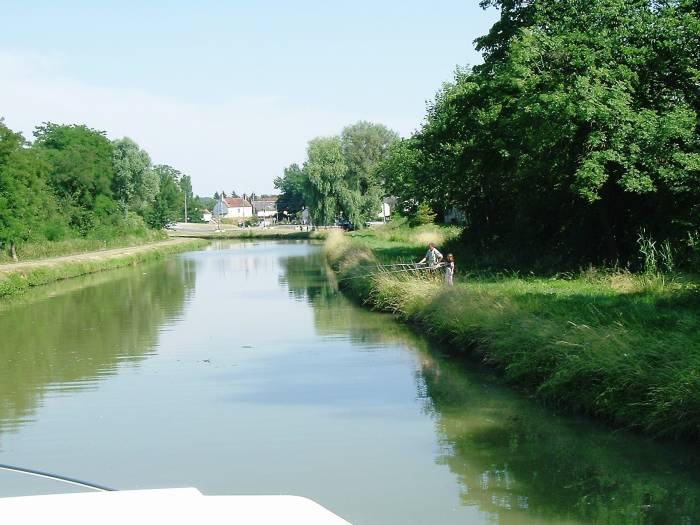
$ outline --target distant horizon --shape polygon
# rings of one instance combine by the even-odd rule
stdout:
[[[472,40],[488,31],[498,12],[452,1],[428,8],[421,2],[358,3],[351,9],[308,1],[269,9],[249,4],[224,6],[209,0],[194,8],[184,2],[150,5],[109,1],[96,6],[86,1],[65,2],[60,6],[46,0],[27,5],[4,6],[4,30],[0,37],[0,65],[4,76],[0,91],[0,118],[31,141],[33,128],[47,121],[63,124],[83,124],[106,132],[110,139],[130,137],[149,153],[154,164],[167,164],[192,177],[194,193],[211,197],[216,191],[275,194],[273,181],[289,163],[303,163],[307,141],[315,137],[339,134],[344,126],[363,120],[385,124],[406,138],[422,122],[426,104],[445,81],[450,80],[456,67],[481,63]]]

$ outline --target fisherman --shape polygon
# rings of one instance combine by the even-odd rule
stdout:
[[[443,255],[436,249],[435,244],[431,242],[428,247],[425,257],[417,264],[423,264],[427,262],[428,266],[431,270],[436,268],[438,264],[442,261]]]

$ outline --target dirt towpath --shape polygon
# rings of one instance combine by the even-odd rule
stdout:
[[[193,239],[185,238],[172,238],[167,240],[135,246],[88,252],[52,258],[28,261],[21,261],[13,263],[0,264],[0,273],[15,273],[40,268],[55,268],[67,263],[77,263],[91,261],[104,261],[125,256],[141,253],[145,253],[157,250],[165,246],[175,246],[180,244],[191,243]]]

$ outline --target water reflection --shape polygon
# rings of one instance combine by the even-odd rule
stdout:
[[[425,400],[425,411],[433,418],[442,444],[435,462],[448,466],[461,485],[461,501],[464,506],[476,506],[496,523],[692,524],[700,521],[700,459],[695,448],[688,445],[656,443],[639,436],[611,430],[586,420],[558,416],[505,388],[487,371],[475,369],[475,365],[444,356],[439,346],[415,335],[386,316],[361,310],[337,307],[341,299],[334,286],[330,270],[318,253],[303,257],[293,257],[283,260],[285,275],[281,278],[295,298],[308,301],[314,307],[316,330],[321,334],[347,335],[363,344],[400,343],[416,352],[420,364],[416,374],[417,395]]]
[[[16,433],[3,432],[2,461],[53,471],[122,488],[196,486],[206,493],[291,493],[310,496],[357,524],[562,523],[695,523],[700,512],[696,450],[664,446],[581,421],[556,417],[501,385],[492,376],[443,355],[437,342],[418,336],[389,317],[354,307],[337,291],[319,250],[304,243],[213,243],[210,249],[154,264],[49,286],[20,303],[0,307],[0,432],[15,427]],[[27,489],[0,478],[0,495],[27,493]]]
[[[30,420],[46,392],[67,392],[89,388],[102,376],[114,374],[118,366],[137,363],[157,345],[159,330],[163,324],[181,314],[187,298],[193,290],[195,277],[194,262],[186,259],[173,259],[168,261],[139,267],[139,272],[129,269],[113,271],[60,282],[37,290],[18,301],[0,304],[0,435]]]

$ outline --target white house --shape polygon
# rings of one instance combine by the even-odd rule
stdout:
[[[236,197],[230,197],[228,198],[224,198],[223,201],[226,207],[226,215],[222,218],[231,219],[245,219],[253,216],[253,208],[251,204],[247,199]]]
[[[212,221],[213,217],[213,215],[211,211],[207,209],[204,209],[202,213],[202,217],[204,222],[208,223]]]
[[[393,197],[387,197],[382,200],[381,211],[378,212],[377,217],[379,219],[385,221],[390,218],[391,213],[392,209],[397,204],[397,198]]]

